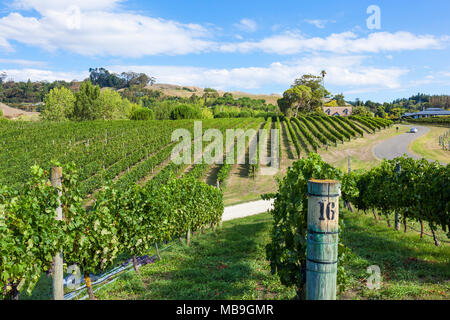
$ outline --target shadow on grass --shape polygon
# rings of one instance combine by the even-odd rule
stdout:
[[[216,186],[217,181],[217,177],[219,172],[222,167],[223,166],[219,164],[215,164],[210,170],[207,174],[206,181],[207,184],[209,185]]]
[[[121,297],[129,299],[170,299],[189,300],[230,299],[269,299],[277,297],[279,292],[287,289],[282,288],[275,276],[270,275],[265,258],[265,246],[269,235],[270,225],[270,217],[264,216],[238,222],[228,222],[223,228],[215,233],[208,231],[206,235],[194,236],[191,246],[180,245],[164,254],[162,261],[141,268],[141,277],[135,274],[122,281],[122,285],[103,297],[107,299]]]
[[[417,235],[412,233],[408,234],[389,228],[380,221],[376,222],[372,217],[360,217],[355,220],[349,212],[345,221],[345,229],[343,235],[343,243],[350,248],[357,258],[350,262],[350,269],[353,274],[365,277],[367,277],[366,268],[371,265],[378,265],[385,280],[394,282],[405,281],[411,281],[421,283],[439,284],[450,280],[450,252],[449,247],[435,247],[431,239],[419,239]]]
[[[42,273],[31,295],[30,295],[25,291],[20,292],[19,299],[20,300],[53,300],[52,279],[51,277],[46,275],[46,273]]]
[[[245,178],[243,177],[248,177],[250,173],[250,166],[247,164],[238,164],[238,169],[237,167],[239,177]]]

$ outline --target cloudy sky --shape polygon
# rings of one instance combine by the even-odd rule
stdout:
[[[144,72],[156,78],[158,82],[261,93],[281,93],[291,85],[294,79],[305,73],[316,73],[326,69],[325,84],[332,93],[343,93],[349,101],[357,98],[382,102],[409,96],[418,92],[434,94],[450,94],[450,2],[446,0],[415,1],[411,0],[381,1],[348,0],[340,1],[276,1],[194,0],[186,1],[90,0],[13,0],[0,2],[0,71],[5,71],[14,81],[25,80],[85,79],[90,67],[103,67],[116,72],[129,71]],[[375,15],[376,11],[368,10],[372,4],[380,8],[380,20]]]

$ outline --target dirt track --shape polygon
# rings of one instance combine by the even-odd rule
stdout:
[[[10,107],[2,103],[0,103],[0,107],[3,112],[3,116],[6,118],[13,119],[11,118],[16,118],[22,115],[28,116],[39,115],[39,113],[37,112],[29,112],[19,109]]]

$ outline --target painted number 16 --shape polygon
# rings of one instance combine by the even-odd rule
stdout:
[[[325,220],[325,213],[326,215],[326,219],[329,220],[334,220],[335,216],[335,210],[333,210],[335,207],[335,203],[333,202],[328,202],[325,210],[325,203],[324,201],[320,201],[319,203],[320,207],[320,215],[319,220]],[[325,212],[326,209],[326,214]]]

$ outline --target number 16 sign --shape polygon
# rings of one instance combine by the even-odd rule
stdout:
[[[336,284],[338,248],[338,230],[340,185],[336,180],[313,180],[308,181],[308,210],[307,223],[308,231],[307,235],[306,284],[306,298],[309,300],[336,300]]]

